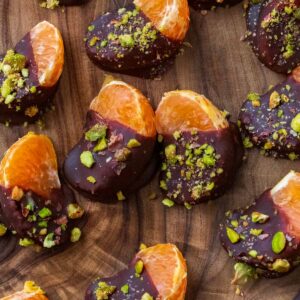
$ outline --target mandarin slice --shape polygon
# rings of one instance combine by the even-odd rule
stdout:
[[[135,5],[142,10],[142,11],[152,22],[157,29],[166,36],[171,39],[176,40],[182,41],[185,37],[189,27],[190,18],[189,15],[189,8],[187,0],[158,0],[154,1],[142,0],[134,0]]]
[[[55,85],[60,77],[63,69],[64,61],[64,47],[62,38],[61,34],[57,28],[53,25],[46,21],[41,22],[31,29],[30,33],[30,37],[34,58],[37,68],[39,82],[41,86],[47,87],[51,87]]]
[[[195,130],[202,131],[208,131],[221,129],[229,126],[228,122],[219,109],[217,108],[204,96],[188,90],[180,90],[166,93],[162,99],[155,113],[156,117],[156,127],[159,134],[172,134],[176,131],[191,131]]]
[[[149,102],[146,98],[140,91],[128,84],[122,81],[116,80],[111,77],[107,77],[99,94],[92,102],[89,109],[96,111],[105,119],[113,120],[131,128],[141,135],[148,137],[153,137],[156,135],[155,122],[155,118],[153,110]]]
[[[0,183],[3,187],[8,188],[18,187],[28,191],[28,189],[39,195],[44,197],[48,197],[53,189],[57,189],[60,188],[60,182],[58,176],[56,154],[51,140],[46,135],[38,135],[33,133],[29,133],[21,138],[14,144],[11,147],[5,154],[0,165]]]

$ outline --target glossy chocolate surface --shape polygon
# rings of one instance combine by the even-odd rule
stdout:
[[[117,193],[121,191],[124,194],[128,194],[139,188],[149,180],[154,173],[156,168],[155,157],[155,152],[156,138],[145,137],[140,135],[130,128],[123,125],[115,121],[105,120],[97,113],[91,110],[87,114],[87,119],[84,131],[85,133],[96,124],[107,125],[107,133],[106,138],[108,141],[108,147],[103,151],[93,153],[93,150],[97,143],[86,140],[84,135],[76,146],[70,151],[65,160],[63,168],[64,175],[67,180],[73,187],[86,196],[92,199],[105,202],[110,202],[116,199]],[[127,146],[128,142],[133,139],[137,140],[142,145],[130,149],[128,157],[122,161],[117,159],[117,155],[126,148],[128,150]],[[92,151],[95,164],[90,168],[83,165],[80,160],[80,156],[83,151]],[[93,184],[86,179],[91,175],[97,181]]]
[[[12,190],[0,187],[0,221],[4,223],[10,231],[15,231],[20,238],[27,238],[33,240],[35,243],[43,245],[45,239],[48,234],[53,233],[53,240],[56,246],[70,241],[71,231],[73,228],[79,226],[80,219],[69,219],[67,209],[68,205],[72,203],[76,204],[73,193],[66,185],[63,185],[61,189],[54,189],[48,199],[45,199],[30,191],[24,193],[24,195],[20,201],[12,200],[11,196]],[[51,210],[52,215],[45,218],[39,217],[39,212],[45,207]],[[44,225],[46,221],[46,226]],[[46,228],[46,233],[44,232]]]
[[[174,136],[165,136],[163,142],[163,147],[161,179],[160,185],[165,197],[179,204],[195,204],[216,198],[223,194],[233,183],[235,174],[242,161],[243,153],[243,148],[237,127],[231,122],[230,127],[214,131],[196,131],[195,133],[187,132],[182,132],[177,140]],[[166,156],[167,148],[171,146],[176,145],[176,153],[175,164],[172,157],[170,160]]]
[[[272,278],[282,276],[288,272],[278,272],[272,269],[272,264],[278,259],[286,259],[290,264],[289,272],[293,269],[299,257],[300,251],[299,247],[300,245],[298,240],[289,234],[288,230],[289,226],[288,221],[284,215],[273,202],[270,194],[270,190],[267,190],[250,206],[244,209],[240,209],[227,212],[225,222],[220,225],[220,239],[222,245],[232,258],[238,261],[246,263],[258,269],[258,274],[263,276]],[[276,254],[272,249],[272,239],[276,232],[283,232],[286,237],[286,245],[282,252]],[[229,239],[226,232],[226,227],[231,228],[242,237],[237,243],[232,243]],[[252,212],[258,212],[267,215],[269,218],[264,223],[256,223],[252,221]],[[250,229],[261,230],[259,235],[252,234]],[[253,257],[248,253],[252,250],[257,251],[257,256]]]
[[[298,0],[294,1],[282,0],[264,0],[262,1],[251,1],[247,10],[247,20],[248,38],[247,38],[254,52],[263,64],[274,71],[281,73],[290,73],[300,62],[300,9],[299,11],[300,3]]]
[[[5,101],[0,102],[0,122],[15,125],[20,125],[26,122],[32,123],[40,119],[51,103],[51,99],[56,91],[57,85],[50,88],[47,88],[40,86],[37,74],[37,67],[34,58],[30,39],[30,35],[28,32],[24,37],[15,47],[15,52],[23,55],[27,58],[26,67],[29,71],[29,77],[25,81],[24,87],[17,90],[15,100],[9,104],[5,104]],[[0,72],[0,87],[5,79],[3,72]],[[30,92],[32,85],[37,89],[34,93]],[[0,56],[0,61],[2,61],[5,55]]]
[[[217,0],[189,0],[189,2],[190,6],[194,8],[196,10],[207,10],[212,8],[222,6],[220,7],[232,6],[242,1],[240,0],[225,0],[221,1]]]
[[[271,155],[275,157],[280,157],[289,158],[293,160],[299,157],[300,151],[300,141],[299,134],[292,129],[291,122],[300,111],[300,83],[295,80],[293,76],[289,76],[283,83],[277,85],[261,96],[258,96],[258,101],[248,100],[243,104],[239,116],[241,124],[241,129],[244,135],[249,138],[252,143],[256,146],[262,148],[266,155]],[[270,102],[272,107],[272,98],[277,101],[277,107],[270,108]]]
[[[130,4],[126,8],[118,9],[100,16],[89,25],[86,37],[86,51],[91,60],[104,69],[110,71],[148,78],[153,78],[158,76],[165,72],[167,67],[171,65],[175,58],[182,43],[173,41],[163,35],[152,25],[150,20],[140,11],[136,9],[134,5]]]
[[[110,296],[106,299],[115,300],[132,300],[141,299],[144,293],[147,293],[153,297],[154,300],[158,296],[158,292],[155,287],[149,275],[145,269],[143,271],[140,278],[135,276],[135,267],[136,259],[134,259],[129,268],[125,270],[110,278],[96,279],[88,288],[85,296],[85,300],[97,300],[96,293],[98,287],[99,282],[104,282],[111,286],[115,286],[116,288],[115,292]],[[129,288],[128,294],[124,294],[120,288],[126,284],[128,284]]]

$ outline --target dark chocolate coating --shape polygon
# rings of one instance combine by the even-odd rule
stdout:
[[[80,154],[84,151],[88,150],[92,151],[97,142],[91,142],[86,140],[84,135],[76,146],[70,151],[65,160],[63,168],[64,175],[67,181],[76,189],[87,197],[96,200],[104,202],[110,202],[116,199],[116,195],[120,190],[125,194],[131,193],[146,183],[152,176],[156,170],[155,154],[156,137],[145,137],[137,133],[133,130],[115,121],[105,120],[97,113],[91,110],[87,114],[87,118],[84,131],[86,132],[96,124],[102,124],[107,126],[107,138],[109,141],[107,150],[92,154],[96,163],[90,168],[85,167],[80,160]],[[124,148],[130,139],[135,139],[141,143],[141,146],[130,149],[131,152],[126,161],[117,161],[115,157],[116,151]],[[88,176],[92,176],[96,179],[96,183],[92,183],[86,180]]]
[[[32,123],[40,119],[43,114],[51,104],[51,100],[57,89],[57,84],[52,87],[48,88],[40,86],[37,74],[37,67],[34,59],[32,47],[30,39],[30,33],[27,33],[21,41],[15,46],[15,52],[24,55],[27,59],[26,68],[29,68],[29,77],[25,79],[25,84],[24,88],[18,89],[16,95],[16,99],[12,103],[8,105],[3,102],[0,105],[0,123],[8,123],[12,125],[20,125],[25,122]],[[26,109],[31,107],[37,107],[38,111],[33,117],[26,114]],[[0,71],[0,87],[5,79],[4,74]],[[36,86],[36,92],[32,93],[28,90],[32,86]],[[0,62],[4,57],[5,55],[0,56]]]
[[[276,259],[284,259],[289,261],[291,267],[289,271],[290,271],[295,267],[295,263],[299,258],[300,251],[299,246],[299,240],[289,235],[288,228],[288,221],[285,216],[273,202],[271,197],[270,190],[267,190],[250,206],[244,209],[240,209],[228,212],[224,223],[220,225],[220,240],[222,245],[229,254],[237,261],[246,263],[254,267],[259,269],[259,274],[265,277],[272,278],[280,277],[288,272],[278,272],[271,269],[272,263],[274,263]],[[272,249],[272,239],[275,233],[280,231],[285,233],[287,241],[285,248],[281,253],[275,254]],[[226,232],[226,227],[232,228],[234,230],[239,234],[244,236],[244,238],[234,244],[228,239]],[[269,216],[269,219],[263,224],[252,222],[251,217],[252,212],[258,212]],[[258,236],[250,234],[251,229],[261,229],[264,231]],[[258,254],[256,258],[252,257],[248,252],[252,250],[256,250]],[[231,222],[234,220],[238,220],[238,226],[234,227]],[[242,216],[246,216],[245,220],[241,219]]]
[[[99,282],[106,282],[108,285],[117,287],[115,291],[108,299],[113,300],[132,300],[141,299],[144,293],[151,295],[155,300],[158,295],[158,292],[145,268],[139,278],[135,276],[135,264],[137,260],[135,258],[130,264],[128,269],[122,271],[116,275],[110,278],[106,278],[102,279],[98,278],[89,286],[86,292],[85,300],[97,300],[95,293],[97,289]],[[125,294],[120,290],[123,285],[128,284],[129,288],[129,293]]]
[[[15,231],[18,236],[22,238],[28,238],[39,244],[43,245],[44,238],[50,233],[54,233],[54,239],[56,246],[70,241],[71,230],[75,227],[79,226],[79,219],[68,219],[67,204],[76,203],[73,193],[66,185],[62,185],[62,188],[53,190],[48,200],[30,191],[26,192],[20,201],[11,200],[11,189],[0,187],[0,221],[4,223],[10,231]],[[38,216],[38,212],[45,207],[49,208],[53,212],[51,216],[43,219]],[[45,227],[41,227],[37,224],[43,220],[47,221],[47,235],[40,235],[40,230]],[[34,203],[34,211],[29,211],[26,207],[29,201]],[[32,221],[33,214],[36,218],[36,220]]]
[[[194,134],[190,132],[181,132],[181,138],[176,140],[173,136],[164,136],[163,145],[164,149],[169,145],[176,145],[176,154],[184,157],[184,163],[169,164],[163,150],[162,160],[163,164],[167,164],[167,168],[161,172],[160,178],[166,183],[167,190],[162,189],[165,197],[179,204],[189,203],[193,205],[198,203],[216,198],[223,194],[233,183],[235,174],[242,161],[243,153],[243,148],[238,130],[235,124],[231,123],[228,128],[212,131],[198,131]],[[197,166],[195,161],[192,167],[193,170],[190,178],[186,176],[187,172],[192,170],[186,163],[188,157],[186,153],[188,143],[194,149],[198,148],[205,144],[213,147],[216,155],[215,165],[202,168]],[[201,193],[197,199],[192,195],[193,188],[201,184]],[[202,158],[204,151],[198,156],[194,155],[195,160]],[[206,186],[213,183],[214,187],[206,191]]]
[[[118,9],[100,16],[90,24],[89,28],[95,28],[92,30],[88,30],[86,36],[86,50],[88,55],[92,61],[102,68],[109,71],[121,73],[147,78],[153,78],[158,76],[165,72],[167,67],[172,64],[181,46],[181,42],[171,40],[162,34],[152,25],[150,20],[144,15],[142,11],[137,11],[134,5],[132,3],[124,8],[122,14]],[[137,12],[136,16],[131,16],[124,24],[120,25],[125,14],[132,13],[133,11]],[[119,38],[125,35],[129,38],[130,46],[122,45]],[[139,29],[145,32],[143,35],[137,35]],[[95,45],[90,42],[97,38]],[[101,43],[107,43],[104,47]],[[108,38],[109,34],[111,38]]]
[[[208,10],[212,8],[213,7],[221,7],[232,6],[237,4],[243,0],[225,0],[221,1],[213,0],[189,0],[189,5],[195,9],[196,10]]]
[[[60,0],[60,4],[62,5],[69,6],[81,5],[89,1],[90,0]]]
[[[292,5],[290,1],[286,0],[263,0],[261,1],[250,1],[246,17],[248,33],[248,40],[254,52],[261,62],[273,71],[281,73],[290,73],[300,62],[300,22],[297,9],[299,9],[300,3],[298,0]],[[269,22],[265,20],[271,20]]]
[[[290,159],[295,159],[300,153],[300,141],[299,134],[292,130],[291,126],[291,122],[296,115],[300,112],[300,83],[295,80],[293,76],[289,76],[283,83],[277,85],[261,96],[260,97],[260,105],[256,106],[249,100],[245,101],[238,116],[241,123],[241,129],[244,135],[250,138],[251,141],[254,145],[264,149],[266,154],[278,157],[288,158],[292,153],[293,157]],[[269,107],[270,97],[276,91],[283,99],[287,99],[288,101],[281,100],[279,105],[272,109]]]

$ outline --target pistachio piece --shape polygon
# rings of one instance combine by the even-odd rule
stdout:
[[[46,218],[52,215],[52,212],[49,208],[45,207],[41,209],[38,214],[41,218]]]
[[[273,91],[270,96],[269,103],[269,108],[272,109],[276,108],[280,103],[281,99],[281,98],[278,92],[277,91]]]
[[[283,259],[276,259],[274,263],[272,265],[272,269],[277,272],[282,273],[288,272],[290,269],[290,264],[287,260]]]
[[[137,277],[139,277],[141,273],[142,273],[144,268],[144,264],[142,260],[138,260],[135,265],[135,272]]]
[[[291,127],[295,132],[300,133],[300,113],[299,113],[292,119],[291,123]]]
[[[144,293],[141,299],[142,300],[153,300],[154,298],[148,293]]]
[[[80,240],[81,235],[81,231],[78,227],[74,227],[71,232],[71,236],[70,240],[73,244],[74,243]]]
[[[88,168],[91,168],[95,162],[94,157],[93,159],[93,155],[91,151],[83,151],[80,156],[80,160],[82,164]]]
[[[280,231],[276,233],[275,233],[272,240],[272,251],[277,254],[281,253],[284,249],[286,245],[286,238],[284,233]]]
[[[129,292],[129,285],[127,284],[123,285],[121,288],[121,292],[124,294],[128,294]]]
[[[104,300],[109,299],[109,296],[113,294],[116,289],[116,286],[111,286],[106,283],[107,282],[99,282],[95,293],[96,295],[96,299],[99,300]]]
[[[240,240],[240,237],[238,233],[234,230],[229,227],[226,227],[226,230],[227,236],[231,243],[235,244],[236,243]]]
[[[49,233],[45,238],[43,243],[43,247],[46,248],[53,248],[51,247],[55,246],[55,241],[53,240],[54,238],[54,233],[52,232],[53,233]]]
[[[127,144],[127,147],[131,149],[132,148],[140,147],[141,145],[141,144],[138,140],[134,139],[130,139]]]
[[[7,231],[7,228],[4,224],[0,223],[0,237],[1,237],[5,235]]]
[[[264,223],[269,219],[269,216],[259,212],[252,212],[251,216],[252,222],[257,223],[263,224]]]
[[[81,207],[76,203],[70,203],[67,207],[68,216],[70,219],[74,219],[81,218],[84,213],[84,209]]]

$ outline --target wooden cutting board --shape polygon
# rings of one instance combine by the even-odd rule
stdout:
[[[252,150],[237,175],[233,188],[222,197],[212,202],[196,206],[190,212],[182,207],[165,208],[161,203],[157,176],[146,186],[123,203],[109,205],[90,202],[76,194],[79,200],[89,212],[88,222],[84,228],[84,236],[82,240],[64,251],[36,253],[29,249],[19,249],[15,239],[0,239],[0,296],[21,288],[24,281],[30,279],[37,281],[48,293],[50,300],[82,300],[87,286],[96,276],[109,276],[124,268],[131,259],[142,241],[148,245],[166,242],[176,243],[187,259],[188,269],[188,283],[187,300],[206,300],[239,299],[230,283],[233,272],[233,262],[221,247],[217,235],[218,225],[228,209],[247,205],[266,188],[272,186],[291,169],[297,169],[300,163],[261,157],[257,150]],[[128,76],[119,77],[142,90],[151,100],[154,107],[158,104],[164,92],[176,89],[190,89],[204,94],[220,107],[229,111],[235,121],[241,105],[250,90],[261,92],[266,90],[270,84],[277,84],[283,77],[268,70],[261,65],[248,46],[240,40],[245,31],[242,4],[229,9],[219,9],[204,16],[197,12],[191,11],[191,27],[186,40],[193,47],[187,47],[174,66],[161,80],[144,80]],[[105,74],[92,64],[85,53],[83,40],[86,27],[97,16],[115,7],[112,0],[90,0],[87,5],[50,11],[40,8],[37,0],[0,0],[0,54],[12,47],[29,30],[40,21],[47,20],[56,25],[62,32],[66,50],[66,62],[59,89],[55,97],[56,111],[48,113],[46,117],[46,128],[42,132],[50,136],[54,142],[61,165],[68,150],[77,142],[81,135],[86,112],[90,102],[99,91]],[[300,267],[291,274],[280,279],[273,280],[261,279],[247,289],[245,299],[258,299],[291,300],[300,287]],[[37,126],[7,128],[0,125],[0,151],[1,155],[15,141],[29,131],[41,132]],[[155,200],[149,200],[149,195],[155,192],[159,197]]]

